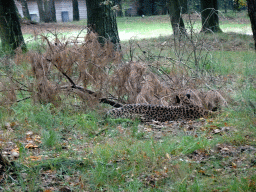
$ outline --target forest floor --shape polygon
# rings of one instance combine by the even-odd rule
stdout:
[[[179,121],[142,123],[136,120],[122,119],[106,119],[105,115],[110,106],[100,104],[93,108],[79,106],[79,97],[67,95],[61,96],[63,104],[59,106],[51,104],[43,104],[29,98],[35,96],[28,91],[24,96],[21,90],[14,99],[19,101],[8,105],[1,100],[7,99],[11,100],[15,89],[8,90],[8,85],[17,81],[22,86],[32,82],[26,89],[33,90],[33,71],[26,54],[22,56],[22,61],[18,58],[0,57],[0,145],[3,155],[13,162],[13,167],[4,171],[0,168],[0,191],[41,191],[45,192],[58,191],[191,191],[256,191],[256,80],[256,56],[253,47],[254,43],[248,29],[250,25],[245,13],[229,13],[221,18],[221,28],[229,33],[200,35],[195,32],[191,41],[198,45],[195,49],[183,49],[186,42],[179,42],[182,46],[177,49],[176,41],[166,30],[170,30],[169,16],[155,16],[143,18],[118,18],[120,33],[140,33],[145,35],[140,38],[121,42],[124,63],[131,61],[142,63],[146,66],[160,66],[160,75],[167,74],[173,78],[182,79],[182,83],[191,80],[197,79],[197,88],[203,90],[215,89],[221,92],[228,103],[228,107],[224,107],[218,117],[188,121]],[[37,53],[35,57],[43,56],[45,44],[34,39],[42,33],[59,34],[79,33],[84,26],[85,21],[56,24],[22,25],[22,29],[30,50]],[[186,65],[178,65],[178,61],[184,62],[190,59],[191,52],[196,53],[203,63],[199,66],[201,73],[194,76],[195,63],[191,62],[185,71],[178,71]],[[150,38],[150,27],[157,33],[163,31],[169,35]],[[200,17],[194,14],[192,20],[195,20],[195,28],[200,30]],[[62,76],[53,70],[51,74],[54,81],[63,80]],[[65,51],[64,58],[68,55]],[[184,18],[188,21],[186,14]],[[77,72],[73,75],[79,76]],[[204,45],[203,49],[199,46]]]

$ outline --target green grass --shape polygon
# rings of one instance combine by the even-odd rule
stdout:
[[[117,22],[119,34],[121,41],[127,41],[132,38],[139,39],[145,39],[162,36],[168,36],[173,34],[172,27],[171,27],[169,15],[165,15],[161,16],[147,16],[143,18],[141,17],[118,17]],[[225,32],[235,32],[243,34],[252,34],[251,29],[250,22],[247,15],[247,12],[243,11],[238,13],[230,12],[226,14],[222,13],[220,15],[220,28]],[[67,32],[60,29],[56,31],[58,31],[59,35],[64,38],[73,38],[77,36],[80,32],[80,30],[74,30]],[[81,28],[87,24],[86,20],[80,20],[82,21],[77,21],[66,23],[62,23],[62,25],[67,26],[74,25],[81,26]],[[191,20],[194,27],[194,30],[200,32],[202,24],[201,26],[200,16],[195,20]],[[26,41],[30,42],[30,40],[34,38],[30,35],[24,34]],[[186,16],[184,20],[186,27],[190,26],[189,25],[189,21]],[[86,30],[79,35],[82,37],[86,34]],[[242,17],[243,21],[239,21]],[[47,35],[51,35],[48,32]]]
[[[145,128],[149,129],[151,125],[144,125],[139,122],[126,119],[105,119],[106,106],[100,106],[94,110],[77,109],[66,104],[56,108],[51,104],[44,105],[27,100],[7,106],[0,106],[0,145],[3,150],[18,148],[20,155],[15,161],[16,170],[7,170],[1,184],[1,189],[5,191],[37,191],[54,190],[59,191],[62,187],[67,187],[74,191],[187,191],[256,191],[255,149],[256,127],[256,117],[249,101],[255,105],[256,97],[255,84],[256,74],[255,53],[248,44],[253,43],[252,37],[245,35],[223,33],[215,36],[208,35],[204,37],[207,42],[215,45],[215,49],[210,50],[211,55],[209,59],[210,63],[205,69],[209,76],[213,78],[212,87],[221,89],[229,102],[229,106],[217,117],[208,121],[197,120],[198,126],[195,133],[187,131],[186,125],[180,124],[178,126],[162,127],[167,132],[159,138],[152,132],[143,130]],[[172,37],[168,36],[162,36],[158,38],[148,38],[154,33],[165,33],[169,27],[169,19],[166,15],[157,17],[135,18],[118,18],[120,32],[135,33],[142,34],[143,40],[138,39],[135,44],[135,59],[142,58],[143,54],[136,44],[137,42],[149,55],[159,55],[161,48],[160,44],[166,41],[171,41]],[[0,70],[1,74],[13,71],[15,76],[20,78],[21,74],[25,75],[29,67],[26,63],[18,65],[3,65],[4,61],[0,60]],[[39,136],[38,148],[32,149],[25,148],[27,144],[26,135],[30,131]],[[171,46],[162,50],[161,55],[169,57],[175,56]],[[170,63],[161,60],[164,72],[172,72]],[[216,135],[213,130],[225,128],[229,130]],[[121,43],[123,50],[129,49],[129,43],[125,41]],[[228,26],[234,29],[240,25],[224,23],[221,27]],[[36,43],[31,45],[30,49],[42,48]],[[145,61],[156,62],[155,58],[146,57]],[[6,122],[13,125],[11,131],[6,128]],[[240,147],[252,147],[245,151]],[[33,156],[39,159],[33,162]],[[82,24],[82,21],[71,24]],[[27,80],[33,77],[28,76]],[[213,41],[217,39],[217,44]],[[129,58],[126,54],[124,58]],[[194,67],[192,62],[190,67]]]
[[[142,18],[140,17],[131,17],[133,18],[126,17],[117,19],[118,28],[120,37],[121,40],[125,41],[131,39],[129,38],[134,38],[139,39],[156,37],[163,36],[167,36],[172,35],[173,32],[170,23],[170,19],[168,15],[162,16],[151,16]],[[235,32],[243,34],[251,34],[251,27],[248,18],[243,23],[235,20],[230,22],[224,14],[223,19],[220,22],[220,28],[225,32]],[[199,17],[195,22],[193,19],[192,23],[195,31],[200,31],[202,26],[201,22]],[[187,28],[189,27],[189,20],[185,19],[185,23]],[[242,14],[243,16],[244,12],[238,15],[240,16]]]

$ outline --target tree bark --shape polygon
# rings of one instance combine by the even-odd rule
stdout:
[[[53,0],[44,0],[44,22],[48,23],[51,22],[56,22],[56,16],[55,5],[55,1]]]
[[[21,0],[23,14],[24,16],[27,20],[31,20],[31,18],[29,12],[28,5],[27,4],[27,0]]]
[[[173,31],[174,35],[178,35],[186,33],[185,27],[181,14],[181,7],[179,1],[180,0],[168,0],[168,4],[167,4],[169,11],[170,18]]]
[[[144,9],[143,13],[144,11],[144,14],[148,16],[153,14],[153,4],[152,0],[144,0],[143,5]]]
[[[186,0],[179,0],[181,9],[181,13],[184,14],[188,12],[188,1]]]
[[[248,12],[250,18],[251,24],[253,35],[254,40],[255,44],[255,51],[256,49],[256,0],[247,0]]]
[[[122,3],[122,0],[115,0],[114,2],[116,3],[114,4],[118,6],[117,15],[117,16],[122,17],[123,17]]]
[[[12,52],[21,45],[22,50],[25,51],[26,49],[26,45],[25,45],[23,37],[19,20],[16,10],[16,6],[14,0],[1,0],[0,3],[0,34],[2,46],[3,50],[8,52],[8,51]]]
[[[40,22],[44,22],[45,19],[44,18],[45,13],[43,4],[43,0],[37,0],[38,10],[39,12]]]
[[[72,0],[73,12],[73,21],[79,21],[80,19],[79,15],[78,0]]]
[[[89,27],[90,31],[96,32],[99,36],[98,40],[102,45],[106,43],[104,41],[109,40],[114,44],[116,49],[120,49],[120,41],[118,33],[116,18],[116,15],[111,7],[114,5],[107,1],[101,0],[95,0],[93,1],[86,1],[87,11],[87,26]]]
[[[202,12],[201,10],[202,23],[202,27],[201,32],[222,32],[219,26],[218,8],[218,0],[201,0],[201,6]]]
[[[52,22],[56,22],[57,21],[56,16],[55,1],[56,0],[50,0],[50,6],[51,20]]]

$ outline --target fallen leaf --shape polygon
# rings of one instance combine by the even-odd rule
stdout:
[[[171,159],[170,155],[167,153],[166,154],[167,159]]]
[[[12,128],[16,125],[18,124],[15,122],[11,122],[10,125]]]
[[[11,152],[15,152],[19,153],[19,148],[15,148],[11,150]]]
[[[52,190],[48,189],[43,192],[52,192]]]
[[[221,130],[217,129],[216,129],[212,131],[214,132],[212,133],[217,134],[221,132]]]
[[[205,174],[205,171],[204,170],[200,170],[197,172],[204,174]]]
[[[38,146],[31,143],[30,143],[26,145],[25,148],[30,149],[38,148]]]
[[[222,151],[229,151],[229,149],[225,147],[220,150]]]
[[[30,156],[27,158],[33,161],[41,160],[41,156]]]

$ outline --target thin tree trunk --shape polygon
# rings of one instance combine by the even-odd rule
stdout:
[[[250,18],[251,24],[253,35],[254,40],[255,44],[255,51],[256,49],[256,0],[247,0],[248,12]]]
[[[185,27],[181,14],[181,8],[179,2],[179,0],[168,0],[168,6],[170,18],[173,31],[174,35],[177,35],[186,33]]]
[[[23,37],[19,20],[16,10],[16,6],[14,0],[1,0],[0,3],[0,35],[1,39],[2,47],[4,51],[11,51],[11,52],[20,46],[24,52],[26,49],[26,45],[25,45]]]
[[[23,14],[26,19],[31,20],[31,18],[29,12],[28,5],[27,4],[27,0],[21,0]]]
[[[56,13],[55,4],[55,0],[50,0],[50,7],[49,11],[51,15],[51,22],[56,22],[57,21],[56,18]]]
[[[222,32],[219,26],[218,8],[218,0],[201,0],[201,6],[202,12],[201,10],[202,23],[202,27],[201,32]]]
[[[86,1],[87,11],[87,25],[90,29],[91,31],[96,32],[99,36],[98,40],[102,45],[104,44],[106,40],[110,40],[116,47],[118,50],[120,47],[120,41],[118,33],[117,25],[116,20],[116,15],[111,7],[114,6],[110,3],[105,3],[108,1],[100,0],[95,0],[93,1]]]
[[[224,0],[224,8],[226,14],[227,12],[227,0]]]
[[[45,13],[43,4],[43,0],[37,0],[38,10],[39,12],[40,22],[44,22],[46,20],[44,19],[45,17],[44,18]]]
[[[79,21],[80,19],[79,15],[78,0],[72,0],[73,10],[73,21]]]

